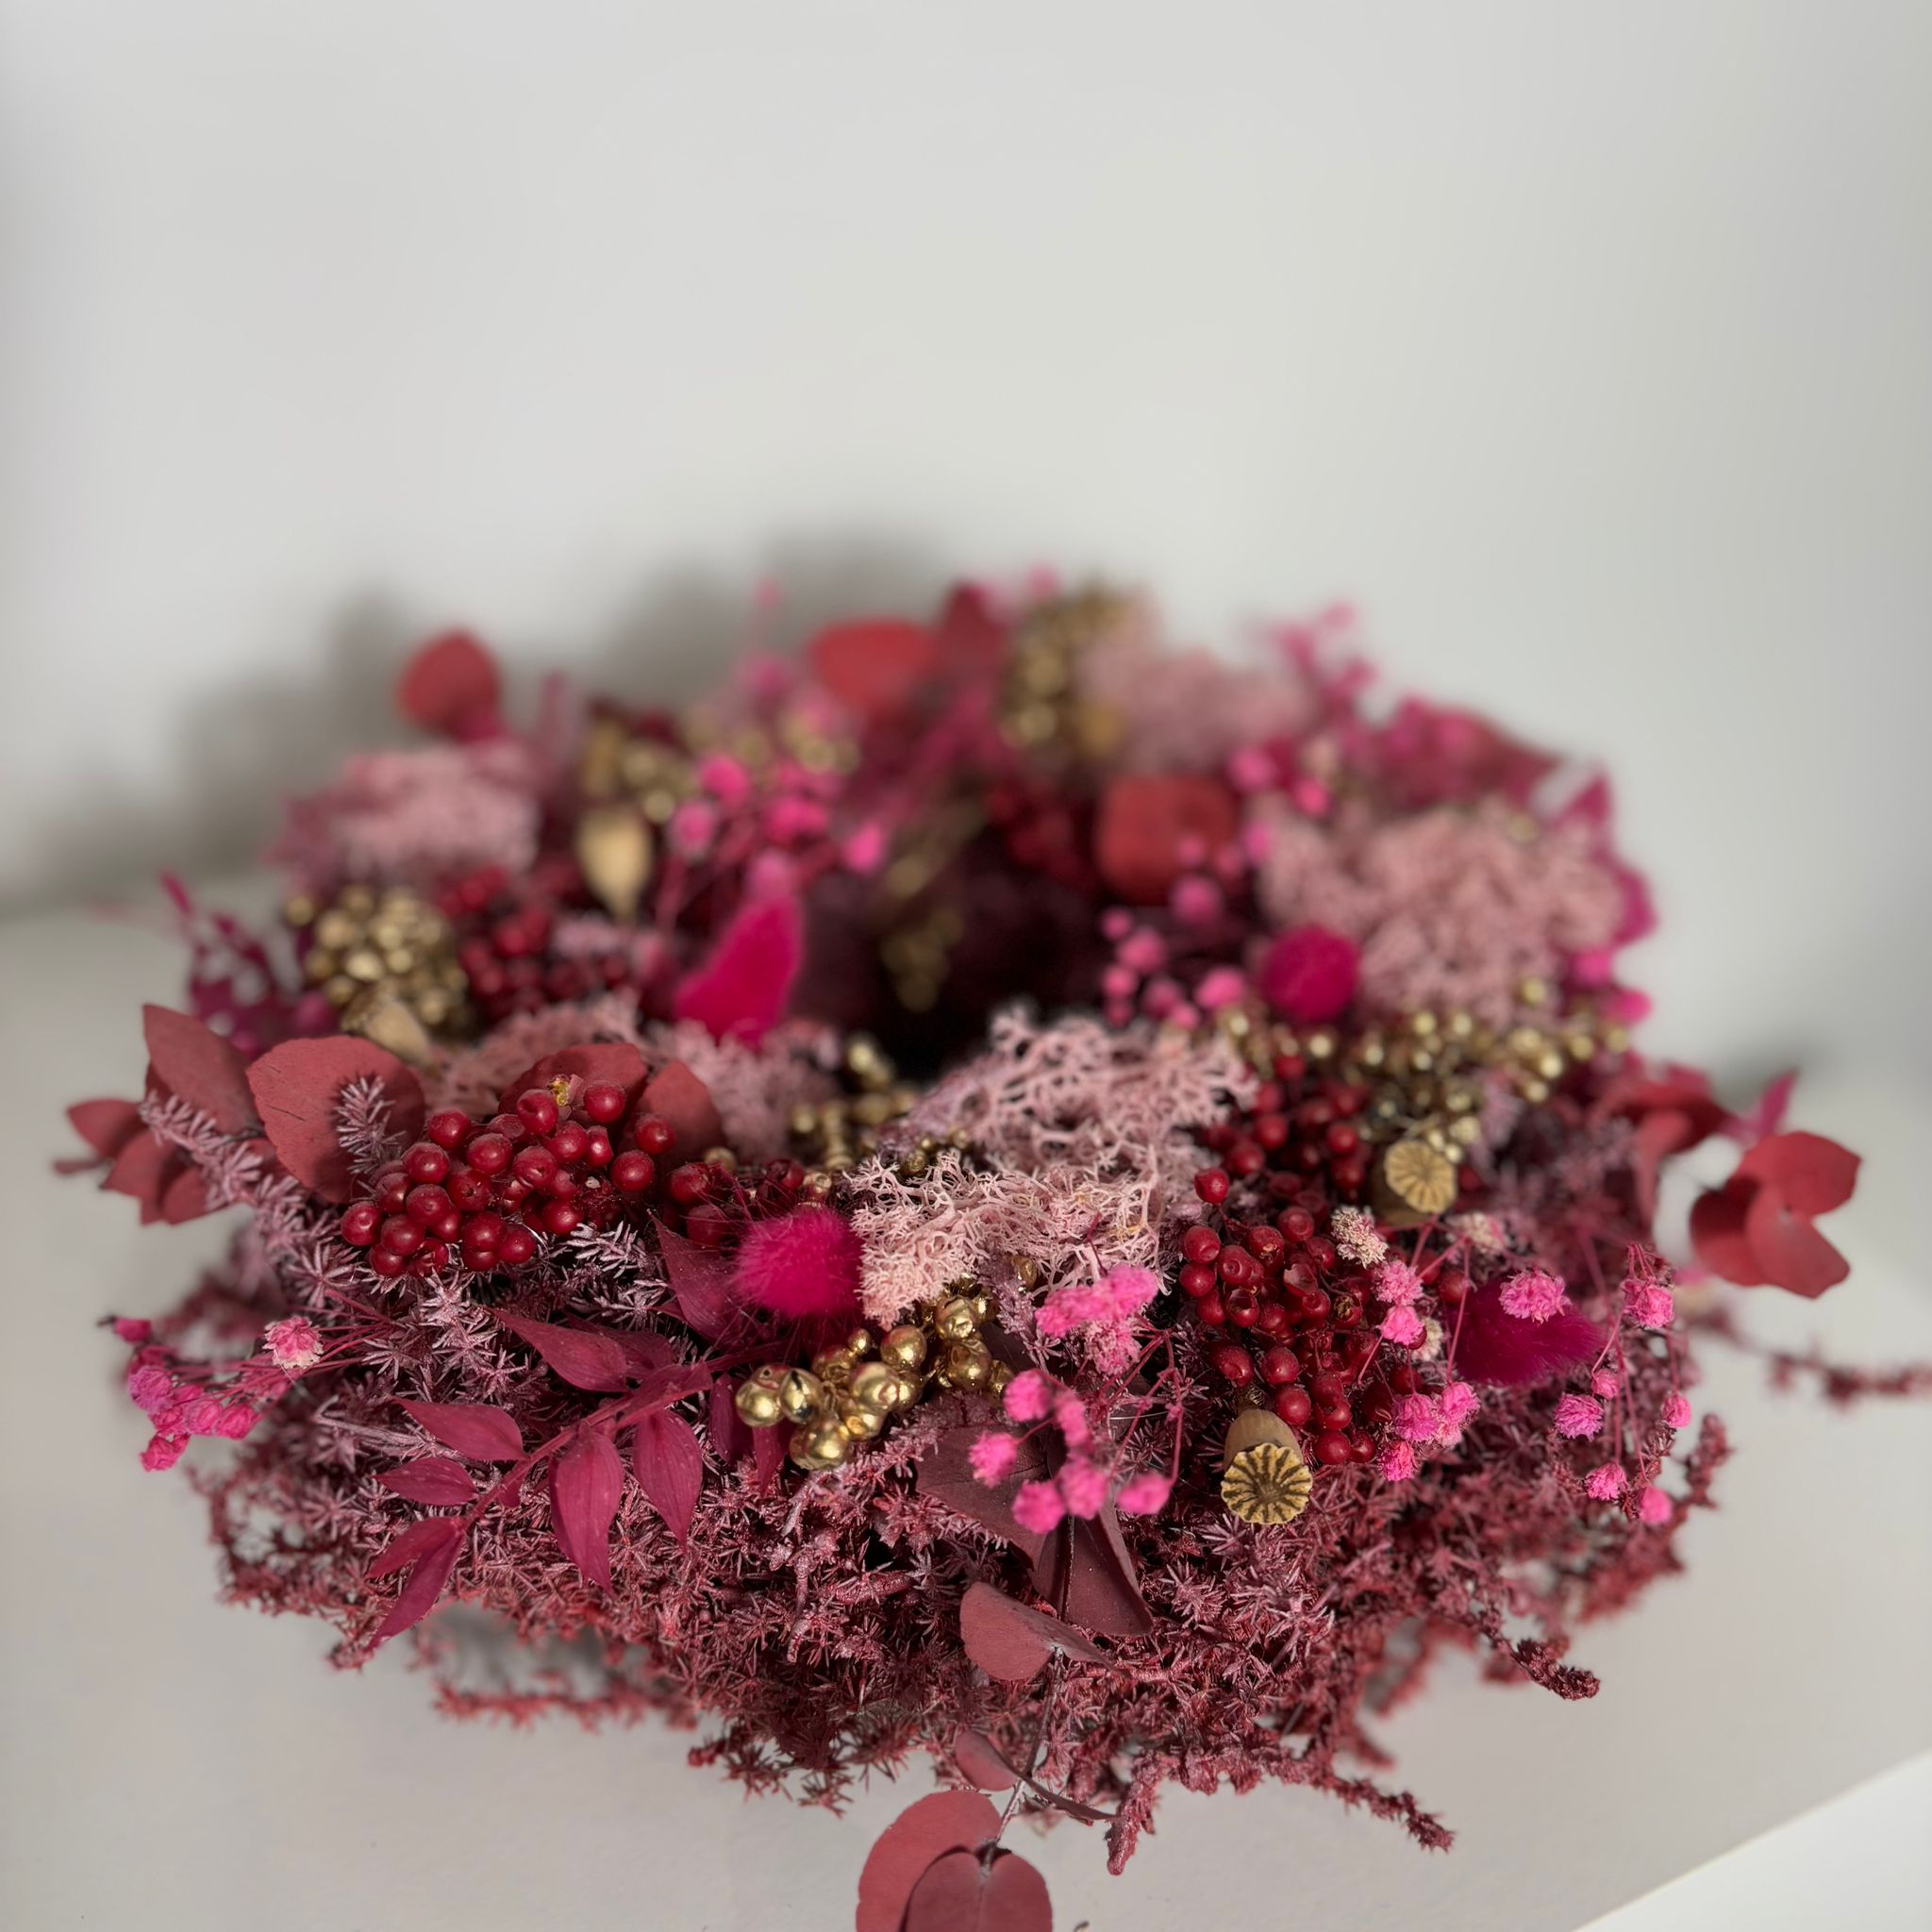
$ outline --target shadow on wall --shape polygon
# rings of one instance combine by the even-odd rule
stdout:
[[[873,613],[920,614],[932,608],[951,574],[929,550],[890,539],[841,543],[799,538],[778,541],[743,565],[676,566],[658,572],[611,615],[572,635],[511,636],[492,629],[486,613],[417,609],[384,590],[365,590],[320,624],[322,648],[296,654],[295,669],[271,668],[216,688],[183,728],[172,765],[175,793],[162,803],[117,786],[111,771],[97,772],[65,815],[50,814],[32,829],[42,879],[60,879],[62,898],[141,889],[163,869],[204,877],[254,863],[277,831],[282,797],[323,785],[350,751],[418,742],[395,713],[391,691],[409,649],[441,629],[467,623],[505,658],[512,716],[532,718],[541,678],[560,671],[578,686],[639,703],[681,704],[713,682],[755,641],[788,650],[833,619]],[[779,594],[772,611],[759,612],[758,587],[769,582]],[[34,887],[5,909],[56,896]],[[265,667],[278,641],[263,640]]]

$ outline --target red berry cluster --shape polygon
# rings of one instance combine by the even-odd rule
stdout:
[[[1356,1124],[1372,1098],[1370,1088],[1357,1082],[1316,1075],[1305,1057],[1282,1055],[1274,1059],[1271,1079],[1262,1085],[1248,1114],[1208,1128],[1203,1137],[1231,1181],[1265,1179],[1274,1197],[1286,1200],[1311,1186],[1324,1188],[1328,1198],[1350,1203],[1359,1202],[1368,1187],[1373,1153]]]
[[[384,1276],[438,1272],[457,1253],[465,1266],[478,1272],[517,1267],[534,1257],[541,1236],[566,1237],[583,1221],[608,1225],[625,1199],[647,1195],[658,1183],[658,1165],[673,1150],[675,1139],[668,1124],[655,1115],[641,1115],[630,1129],[631,1147],[620,1153],[611,1137],[628,1104],[623,1087],[593,1082],[565,1112],[555,1089],[532,1087],[520,1095],[514,1110],[478,1121],[458,1110],[438,1111],[425,1124],[425,1137],[376,1177],[375,1197],[354,1203],[341,1217],[341,1238],[367,1252],[370,1268]]]
[[[471,873],[444,887],[438,894],[438,907],[459,934],[456,955],[468,982],[470,1001],[486,1024],[631,984],[635,975],[631,959],[620,950],[594,958],[553,957],[551,943],[558,906],[581,894],[573,867],[567,875],[541,862],[524,891],[513,892],[504,868],[492,866]]]

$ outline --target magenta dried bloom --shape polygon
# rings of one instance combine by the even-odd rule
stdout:
[[[1672,1391],[1664,1403],[1661,1414],[1664,1424],[1674,1430],[1681,1430],[1689,1425],[1692,1418],[1692,1409],[1688,1398],[1678,1391]]]
[[[1674,1505],[1669,1494],[1658,1487],[1649,1486],[1642,1492],[1639,1505],[1639,1517],[1643,1524],[1650,1526],[1658,1526],[1670,1522],[1674,1514]]]
[[[1051,1533],[1067,1515],[1067,1505],[1054,1483],[1035,1480],[1023,1484],[1015,1494],[1012,1506],[1013,1521],[1031,1534],[1043,1536]]]
[[[277,1367],[291,1374],[299,1374],[313,1364],[323,1352],[320,1332],[305,1318],[294,1315],[271,1324],[264,1332],[263,1342],[271,1357]]]
[[[1521,1320],[1543,1324],[1558,1313],[1564,1304],[1565,1289],[1561,1279],[1541,1270],[1525,1270],[1512,1275],[1504,1282],[1500,1294],[1501,1306],[1507,1313]]]
[[[1655,1280],[1629,1279],[1624,1283],[1624,1309],[1629,1318],[1641,1326],[1660,1330],[1670,1327],[1674,1318],[1674,1304],[1671,1290]]]
[[[1604,1422],[1604,1412],[1601,1403],[1589,1396],[1567,1392],[1557,1402],[1554,1421],[1557,1434],[1574,1439],[1592,1437],[1600,1432]]]
[[[1421,1278],[1413,1267],[1399,1259],[1387,1259],[1375,1269],[1374,1277],[1375,1294],[1385,1302],[1395,1305],[1406,1305],[1414,1302],[1422,1292]]]
[[[1097,1515],[1107,1503],[1108,1487],[1108,1472],[1104,1467],[1085,1457],[1074,1457],[1060,1471],[1058,1480],[1059,1491],[1069,1514],[1078,1519],[1090,1519]]]
[[[1115,1500],[1118,1510],[1123,1514],[1133,1516],[1156,1515],[1166,1506],[1173,1489],[1172,1479],[1165,1474],[1149,1471],[1132,1476],[1124,1484]]]
[[[1001,1483],[1010,1473],[1017,1459],[1019,1445],[1015,1438],[1002,1431],[987,1431],[976,1438],[970,1451],[970,1462],[974,1476],[981,1484],[991,1486]]]
[[[1416,1477],[1421,1466],[1416,1451],[1408,1441],[1398,1441],[1390,1443],[1382,1450],[1377,1459],[1377,1470],[1384,1479],[1392,1482],[1406,1481]]]
[[[1043,1420],[1051,1410],[1057,1391],[1051,1380],[1039,1371],[1029,1369],[1014,1376],[1005,1391],[1003,1400],[1007,1414],[1016,1422],[1030,1423]]]
[[[1592,1470],[1586,1480],[1586,1491],[1591,1497],[1599,1501],[1612,1501],[1623,1494],[1627,1485],[1627,1478],[1622,1466],[1616,1463],[1605,1463]]]
[[[1398,1346],[1413,1347],[1424,1341],[1426,1331],[1423,1319],[1408,1306],[1397,1306],[1390,1309],[1379,1325],[1379,1333],[1384,1340]]]
[[[1341,1018],[1354,1001],[1359,971],[1359,953],[1352,940],[1318,925],[1307,925],[1284,934],[1273,943],[1262,962],[1257,977],[1259,991],[1273,1008],[1292,1024],[1313,1025],[1330,1023]]]

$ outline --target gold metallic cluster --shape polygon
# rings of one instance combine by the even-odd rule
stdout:
[[[1077,675],[1079,659],[1093,643],[1129,617],[1130,600],[1105,589],[1091,588],[1041,604],[1023,618],[1014,636],[1000,717],[1002,731],[1011,744],[1035,754],[1060,752],[1079,760],[1104,759],[1119,747],[1123,723],[1116,712],[1081,695]]]
[[[869,1036],[858,1033],[846,1041],[842,1068],[854,1091],[793,1109],[788,1124],[796,1155],[808,1165],[809,1191],[823,1195],[829,1188],[828,1177],[847,1172],[878,1150],[880,1128],[907,1113],[917,1096],[914,1090],[899,1082],[894,1065]],[[917,1172],[922,1172],[938,1143],[924,1149]]]
[[[861,1326],[838,1347],[820,1352],[808,1370],[773,1362],[757,1368],[741,1386],[734,1400],[740,1418],[754,1429],[790,1425],[789,1456],[793,1464],[808,1472],[835,1468],[847,1461],[857,1444],[879,1437],[891,1415],[905,1412],[933,1390],[1003,1390],[1011,1371],[992,1358],[979,1331],[991,1313],[985,1297],[969,1292],[951,1295],[924,1312],[922,1321],[896,1325],[877,1335]]]
[[[1378,1210],[1395,1218],[1434,1216],[1451,1208],[1457,1195],[1457,1170],[1480,1138],[1486,1080],[1501,1073],[1520,1098],[1532,1106],[1547,1101],[1569,1073],[1629,1045],[1625,1030],[1586,1008],[1558,1016],[1548,986],[1527,979],[1516,991],[1523,1008],[1548,1010],[1548,1020],[1497,1030],[1485,1026],[1466,1011],[1417,1011],[1347,1040],[1324,1027],[1298,1034],[1238,1013],[1224,1017],[1223,1028],[1263,1069],[1279,1054],[1302,1055],[1329,1074],[1373,1090],[1368,1108],[1353,1123],[1367,1143],[1381,1150],[1374,1174]]]
[[[469,1024],[466,978],[456,959],[454,934],[440,913],[407,888],[375,889],[352,883],[325,904],[302,895],[286,902],[283,916],[291,927],[308,936],[302,965],[308,981],[320,990],[337,1012],[343,1031],[363,1034],[412,1062],[427,1058],[436,1039],[458,1037]]]
[[[1245,1407],[1236,1417],[1225,1437],[1221,1493],[1224,1505],[1243,1522],[1270,1525],[1291,1523],[1307,1506],[1312,1491],[1312,1478],[1291,1427],[1268,1408]]]

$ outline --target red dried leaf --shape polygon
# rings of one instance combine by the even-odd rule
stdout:
[[[185,1164],[168,1179],[160,1196],[158,1205],[161,1219],[170,1225],[178,1225],[211,1212],[213,1205],[209,1197],[204,1176],[198,1170]]]
[[[991,1487],[978,1482],[970,1465],[971,1445],[985,1431],[977,1424],[943,1429],[916,1462],[917,1489],[1023,1551],[1036,1562],[1041,1559],[1049,1540],[1021,1527],[1011,1514],[1011,1501],[1022,1482],[1045,1479],[1051,1474],[1039,1436],[1020,1438],[1015,1464],[1006,1480]]]
[[[640,1376],[633,1391],[636,1407],[647,1410],[668,1407],[691,1395],[708,1391],[718,1373],[711,1364],[701,1362],[692,1364],[675,1363],[666,1367],[648,1371]]]
[[[247,1082],[268,1139],[287,1171],[325,1200],[341,1204],[352,1198],[357,1181],[338,1138],[338,1110],[342,1089],[360,1078],[380,1081],[390,1105],[394,1130],[410,1140],[421,1132],[425,1106],[420,1082],[402,1061],[369,1041],[346,1036],[289,1040],[248,1065]]]
[[[1000,1828],[999,1813],[987,1798],[975,1792],[941,1791],[920,1800],[899,1815],[874,1844],[859,1875],[855,1932],[901,1932],[908,1902],[923,1875],[937,1859],[956,1851],[973,1852],[994,1837]]]
[[[159,1218],[161,1197],[169,1182],[177,1175],[185,1164],[174,1151],[162,1145],[151,1132],[142,1128],[124,1144],[100,1184],[104,1190],[125,1193],[141,1203],[143,1224]]]
[[[137,1103],[116,1099],[99,1099],[80,1102],[67,1109],[67,1118],[84,1142],[99,1157],[111,1160],[142,1128]]]
[[[755,900],[741,908],[703,964],[678,985],[674,997],[674,1017],[701,1023],[717,1040],[732,1039],[756,1046],[783,1016],[803,958],[803,924],[798,903],[789,897]]]
[[[1806,1298],[1814,1298],[1846,1278],[1850,1271],[1844,1257],[1812,1224],[1808,1217],[1794,1210],[1778,1191],[1767,1186],[1758,1188],[1744,1213],[1744,1236],[1764,1282]]]
[[[377,1480],[390,1491],[409,1500],[434,1506],[462,1506],[474,1500],[476,1492],[474,1481],[462,1465],[451,1458],[425,1456],[378,1473]]]
[[[952,1745],[953,1761],[962,1776],[982,1791],[996,1791],[1009,1790],[1020,1781],[1020,1775],[990,1739],[969,1726],[956,1733]]]
[[[426,1534],[413,1552],[415,1564],[391,1607],[375,1633],[373,1641],[379,1644],[422,1620],[436,1606],[462,1547],[463,1532],[459,1522],[450,1518],[435,1518],[410,1526]],[[404,1538],[400,1536],[383,1555],[386,1561]]]
[[[247,1078],[247,1063],[236,1048],[201,1021],[157,1006],[143,1007],[144,1030],[152,1074],[172,1093],[212,1119],[219,1129],[225,1134],[246,1134],[257,1126],[256,1111]]]
[[[1745,1215],[1757,1188],[1747,1180],[1740,1182],[1735,1177],[1722,1189],[1705,1192],[1692,1204],[1689,1224],[1693,1248],[1701,1263],[1715,1274],[1739,1286],[1762,1286],[1765,1279],[1745,1232]]]
[[[1232,791],[1218,780],[1202,774],[1136,775],[1113,778],[1101,795],[1094,835],[1096,863],[1105,881],[1131,905],[1161,905],[1184,868],[1183,845],[1197,844],[1210,854],[1231,842],[1239,826],[1239,805]]]
[[[1797,1215],[1808,1218],[1835,1210],[1852,1197],[1861,1158],[1837,1142],[1807,1131],[1770,1135],[1744,1153],[1735,1173],[1774,1190]]]
[[[753,1454],[753,1433],[737,1413],[735,1400],[740,1382],[721,1375],[712,1385],[708,1409],[708,1429],[713,1448],[727,1469]]]
[[[460,1539],[461,1525],[454,1519],[440,1517],[417,1520],[404,1526],[370,1563],[367,1573],[369,1581],[378,1581],[418,1560],[425,1555]]]
[[[717,1341],[732,1326],[739,1308],[731,1286],[733,1268],[730,1258],[718,1251],[700,1247],[660,1221],[657,1225],[667,1282],[682,1321],[707,1341]]]
[[[558,1375],[576,1388],[598,1392],[613,1392],[627,1388],[633,1375],[628,1354],[614,1335],[592,1329],[579,1329],[535,1321],[502,1309],[496,1312],[498,1323],[533,1348]]]
[[[919,1879],[907,1907],[904,1932],[1052,1932],[1052,1909],[1045,1881],[1038,1870],[1015,1853],[1000,1850],[987,1859],[966,1850],[949,1853],[935,1861]]]
[[[808,658],[820,680],[865,724],[903,718],[915,708],[920,695],[940,668],[937,641],[924,626],[905,620],[874,619],[841,624],[821,632],[808,647]]]
[[[1092,1520],[1066,1518],[1062,1526],[1068,1557],[1065,1589],[1048,1593],[1059,1607],[1067,1622],[1091,1633],[1119,1637],[1139,1637],[1154,1627],[1154,1618],[1139,1588],[1136,1570],[1122,1535],[1114,1507],[1110,1503]],[[1039,1588],[1039,1568],[1036,1564],[1035,1582]]]
[[[496,726],[500,698],[500,679],[493,656],[470,633],[454,630],[431,640],[413,653],[399,676],[395,696],[400,714],[421,729],[463,739],[486,735]]]
[[[780,1426],[752,1431],[752,1454],[755,1488],[758,1493],[769,1493],[778,1482],[786,1462],[788,1430]]]
[[[432,1437],[468,1458],[492,1462],[514,1462],[523,1457],[524,1445],[520,1428],[508,1412],[495,1406],[476,1404],[440,1404],[405,1400],[398,1405]]]
[[[702,1484],[704,1455],[692,1426],[681,1417],[661,1410],[647,1413],[639,1420],[632,1436],[632,1464],[645,1499],[663,1520],[681,1547],[688,1542],[692,1517]]]
[[[658,1115],[669,1124],[676,1139],[676,1155],[683,1159],[695,1159],[724,1141],[723,1122],[708,1090],[683,1061],[671,1061],[652,1077],[643,1090],[641,1110]]]
[[[644,1084],[646,1070],[642,1056],[633,1044],[619,1042],[591,1042],[569,1047],[545,1056],[503,1087],[499,1096],[499,1109],[513,1112],[518,1097],[532,1087],[546,1088],[558,1079],[580,1080],[586,1085],[608,1083],[623,1088],[628,1108]]]
[[[976,1582],[970,1586],[960,1603],[959,1618],[961,1641],[971,1661],[991,1676],[1007,1682],[1026,1682],[1044,1669],[1054,1650],[1087,1662],[1107,1662],[1106,1655],[1065,1622],[1022,1605],[989,1584]]]
[[[631,1365],[634,1374],[641,1375],[649,1372],[678,1365],[677,1348],[668,1338],[650,1330],[631,1331],[613,1331],[612,1338],[624,1351]]]
[[[553,1529],[562,1553],[594,1585],[607,1591],[610,1588],[609,1530],[623,1493],[623,1465],[609,1436],[587,1430],[582,1432],[552,1460],[549,1480]]]

